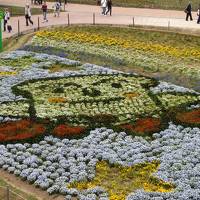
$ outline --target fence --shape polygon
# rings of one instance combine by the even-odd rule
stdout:
[[[56,18],[49,14],[49,19],[48,23],[42,23],[42,16],[33,16],[32,19],[34,22],[34,26],[30,27],[25,27],[25,18],[18,18],[17,22],[12,19],[11,24],[18,23],[13,29],[13,33],[9,34],[4,32],[4,38],[17,37],[23,34],[34,32],[44,28],[64,26],[77,25],[101,25],[128,26],[152,29],[158,29],[171,31],[175,31],[187,33],[200,33],[200,26],[194,22],[186,22],[184,18],[175,18],[173,19],[161,17],[159,18],[154,17],[150,17],[123,15],[114,14],[113,16],[105,16],[107,17],[102,16],[98,13],[80,13],[76,12],[68,13],[64,12],[60,18]]]
[[[81,24],[98,25],[102,24],[103,25],[124,25],[136,27],[142,26],[145,27],[150,27],[165,28],[169,30],[174,27],[170,27],[170,20],[166,19],[160,19],[149,17],[137,17],[139,16],[133,17],[129,16],[125,16],[124,20],[121,18],[121,21],[116,19],[121,17],[123,16],[117,16],[115,21],[114,22],[108,18],[107,22],[106,20],[99,17],[99,14],[93,13],[92,12],[91,17],[87,17],[83,15],[80,19],[77,19],[74,14],[69,15],[71,14],[68,13],[66,17],[66,21],[60,23],[58,20],[58,24],[48,24],[47,26],[41,23],[41,19],[42,18],[38,17],[34,21],[36,25],[34,28],[30,29],[33,32],[45,27],[54,27],[64,25],[70,26],[69,25]],[[18,33],[17,34],[18,36],[21,35],[24,30],[21,28],[22,20],[21,21],[18,19],[17,25],[17,30],[13,30]],[[25,32],[30,32],[26,29]]]
[[[0,186],[0,199],[3,200],[29,200],[27,199],[26,199],[20,195],[11,190],[9,186],[6,187]]]

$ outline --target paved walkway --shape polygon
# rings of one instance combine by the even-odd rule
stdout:
[[[48,15],[48,23],[42,23],[42,15],[38,15],[32,16],[33,21],[35,25],[26,27],[25,24],[25,20],[24,16],[11,18],[10,22],[13,28],[12,33],[3,33],[3,38],[7,38],[14,35],[18,32],[18,20],[19,22],[20,31],[24,31],[32,29],[37,29],[38,25],[38,17],[39,19],[39,26],[42,27],[57,25],[63,25],[68,23],[68,15],[69,13],[70,24],[93,24],[93,13],[95,13],[95,23],[100,24],[126,25],[133,25],[133,16],[135,25],[153,26],[164,27],[176,28],[180,28],[187,32],[200,32],[200,24],[196,24],[196,19],[193,21],[185,21],[185,13],[182,11],[165,10],[155,9],[128,8],[117,7],[113,7],[113,16],[101,16],[100,14],[101,8],[98,6],[85,5],[77,4],[68,4],[66,7],[66,11],[61,13],[60,18],[55,18],[52,13]],[[24,6],[28,1],[30,4],[30,0],[0,0],[0,5],[7,5]],[[48,3],[48,8],[52,8],[53,3]],[[193,13],[194,18],[196,18],[196,13]],[[32,7],[38,7],[37,5]]]

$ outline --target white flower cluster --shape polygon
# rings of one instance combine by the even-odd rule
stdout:
[[[45,190],[50,194],[55,193],[60,193],[66,195],[66,199],[70,199],[71,196],[78,196],[82,199],[95,198],[95,196],[102,196],[102,199],[106,199],[105,191],[100,188],[94,188],[94,190],[89,190],[81,192],[75,189],[68,189],[65,184],[75,181],[91,180],[95,175],[95,166],[98,160],[108,160],[110,164],[117,163],[124,166],[129,166],[147,161],[160,160],[161,163],[158,172],[154,175],[166,181],[170,181],[176,185],[175,191],[170,193],[146,192],[140,189],[134,193],[129,195],[128,200],[158,199],[174,199],[186,200],[200,196],[200,164],[200,157],[199,159],[200,148],[199,144],[200,140],[200,129],[196,128],[185,128],[171,124],[167,130],[154,134],[155,140],[150,143],[140,137],[133,138],[123,132],[117,133],[110,129],[102,128],[96,129],[90,132],[90,135],[82,139],[76,140],[60,139],[49,136],[37,144],[9,144],[0,146],[0,167],[24,179]]]
[[[200,108],[200,104],[195,104],[197,105],[192,105],[188,107],[189,110],[196,109]]]
[[[107,160],[111,163],[118,163],[122,165],[131,165],[156,159],[152,157],[147,158],[146,152],[152,151],[151,150],[150,146],[144,139],[137,137],[133,139],[131,136],[127,136],[125,132],[117,133],[110,129],[102,128],[91,131],[89,136],[79,140],[58,139],[51,136],[45,137],[45,139],[37,144],[27,144],[29,143],[21,144],[9,144],[0,146],[0,167],[26,180],[43,189],[46,189],[49,194],[58,193],[69,195],[83,195],[79,191],[66,188],[66,183],[75,181],[90,180],[95,177],[95,166],[99,159]],[[93,190],[87,191],[87,195],[91,196],[95,194],[106,193],[100,188],[96,188]]]
[[[151,88],[152,93],[156,94],[168,92],[174,92],[187,93],[198,94],[197,92],[191,89],[190,89],[183,87],[179,86],[169,83],[161,81],[160,81],[158,86],[154,87]]]
[[[173,193],[161,193],[145,192],[140,190],[133,194],[129,195],[128,200],[143,200],[145,199],[150,200],[154,199],[155,200],[182,200],[199,199],[200,195],[200,160],[199,154],[200,152],[200,148],[199,144],[200,138],[200,128],[183,128],[182,126],[178,126],[170,124],[168,129],[159,133],[154,134],[155,140],[151,143],[152,153],[159,159],[161,163],[158,171],[156,174],[157,176],[165,181],[170,181],[175,184],[176,187]]]

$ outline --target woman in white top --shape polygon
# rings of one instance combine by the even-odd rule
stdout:
[[[101,0],[102,14],[102,15],[106,15],[107,1],[108,0]]]
[[[31,19],[31,9],[29,5],[30,4],[26,4],[25,9],[25,16],[26,22],[26,26],[29,26],[29,21],[33,26],[33,21]]]

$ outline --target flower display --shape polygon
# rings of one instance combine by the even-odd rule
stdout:
[[[114,63],[114,65],[121,66],[133,66],[142,73],[144,71],[151,74],[158,73],[167,75],[172,74],[178,79],[179,74],[189,79],[193,78],[198,79],[200,71],[199,66],[199,48],[195,47],[177,47],[172,44],[164,44],[148,41],[140,41],[138,38],[130,37],[125,38],[110,31],[109,34],[100,34],[97,32],[103,32],[96,27],[96,32],[86,28],[82,28],[76,29],[72,28],[62,29],[56,29],[53,31],[48,31],[46,30],[38,32],[32,41],[32,45],[43,47],[48,46],[52,48],[60,49],[69,54],[80,54],[84,61],[84,55],[95,57],[97,61],[99,57],[104,58],[108,62]],[[50,43],[48,38],[52,38]]]
[[[156,170],[159,164],[155,162],[149,163],[138,164],[134,166],[128,167],[118,166],[110,167],[110,165],[104,161],[103,161],[96,164],[96,175],[94,179],[90,181],[86,182],[76,182],[69,184],[68,188],[76,188],[80,190],[84,190],[94,188],[99,186],[106,190],[109,194],[109,200],[125,200],[126,196],[132,191],[136,190],[138,188],[144,188],[144,190],[156,192],[171,192],[173,189],[173,185],[169,183],[165,183],[165,182],[154,177],[152,175]],[[125,178],[130,178],[130,182],[124,182]]]
[[[8,71],[0,71],[0,76],[9,76],[16,75],[16,72],[10,71],[12,72]]]
[[[44,126],[41,124],[33,122],[29,120],[20,120],[16,121],[10,122],[5,122],[0,124],[0,142],[11,141],[15,140],[13,141],[28,139],[32,137],[33,137],[44,134],[45,130],[46,130]]]
[[[156,43],[149,43],[128,37],[123,38],[93,33],[89,34],[85,31],[73,32],[70,27],[68,30],[39,31],[30,44],[14,52],[0,54],[0,168],[45,191],[50,195],[55,194],[63,195],[65,199],[135,200],[153,199],[166,200],[183,200],[198,199],[200,195],[199,155],[200,127],[199,119],[200,113],[200,95],[197,91],[134,73],[125,73],[99,65],[86,63],[66,58],[72,53],[76,56],[83,55],[100,56],[106,62],[113,59],[118,64],[128,63],[154,72],[161,71],[173,72],[189,77],[198,77],[200,73],[198,63],[200,56],[197,46],[190,49],[177,47],[173,44],[169,45]]]
[[[191,49],[185,48],[177,48],[170,46],[164,46],[161,44],[149,43],[147,44],[143,42],[135,40],[125,39],[115,37],[103,36],[103,35],[85,32],[79,32],[75,33],[71,31],[65,30],[61,31],[63,30],[53,31],[44,30],[36,33],[36,37],[41,37],[39,38],[45,39],[47,38],[52,40],[69,42],[74,41],[78,42],[79,43],[88,43],[93,45],[95,44],[109,46],[118,46],[123,48],[140,50],[150,52],[154,52],[157,54],[161,53],[162,54],[167,54],[172,56],[181,57],[185,57],[192,56],[196,58],[200,58],[200,54],[199,50],[194,49],[190,48]]]
[[[153,94],[150,89],[150,87],[157,86],[158,83],[153,79],[141,76],[129,74],[120,74],[106,74],[80,75],[82,74],[66,77],[50,77],[22,82],[11,88],[15,95],[20,95],[26,100],[25,103],[30,108],[21,110],[16,110],[15,115],[10,114],[10,108],[13,107],[12,102],[2,104],[2,108],[0,105],[0,114],[3,108],[2,115],[6,116],[6,111],[8,116],[19,116],[23,117],[28,116],[32,119],[49,119],[53,125],[55,123],[60,125],[64,122],[72,126],[83,126],[91,128],[98,126],[117,126],[123,124],[127,124],[120,127],[127,129],[131,132],[136,133],[151,133],[161,129],[162,119],[162,115],[170,109],[198,102],[200,97],[197,93],[174,93],[166,92],[157,94]],[[66,127],[67,132],[60,133],[60,131],[56,131],[56,136],[69,135]],[[132,121],[136,123],[133,128],[129,123]],[[48,131],[53,131],[52,128]],[[77,131],[80,133],[84,131]],[[16,103],[14,100],[14,106]],[[76,135],[74,132],[72,135]]]
[[[137,120],[135,124],[134,125],[128,124],[121,125],[122,128],[126,130],[132,131],[132,132],[141,134],[142,133],[147,133],[156,132],[160,130],[161,130],[161,123],[160,119],[156,118],[143,118],[145,119],[141,119]]]
[[[64,125],[60,125],[54,128],[56,129],[53,130],[53,133],[55,136],[62,137],[78,136],[84,133],[85,129],[84,127],[77,127],[79,126],[73,127],[66,125],[62,124]]]
[[[185,123],[189,124],[198,125],[200,124],[200,110],[199,108],[191,111],[189,111],[179,113],[177,113],[176,118],[179,122]]]

